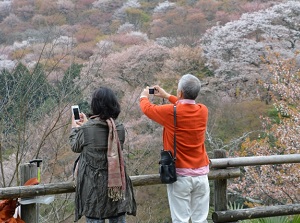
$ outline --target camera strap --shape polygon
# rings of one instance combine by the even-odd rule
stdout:
[[[174,105],[174,160],[176,160],[176,105]]]

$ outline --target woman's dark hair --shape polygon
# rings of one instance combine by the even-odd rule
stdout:
[[[109,118],[117,119],[119,115],[120,111],[120,105],[115,94],[114,93],[110,88],[105,87],[101,87],[95,91],[92,96],[91,107],[91,108],[93,115],[99,115],[100,119],[105,120]]]

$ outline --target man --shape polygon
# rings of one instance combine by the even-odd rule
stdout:
[[[177,181],[172,184],[167,184],[168,199],[173,223],[188,223],[190,218],[193,223],[203,223],[207,222],[207,217],[209,209],[209,195],[210,191],[208,179],[209,165],[209,159],[207,155],[204,143],[208,117],[208,110],[205,105],[195,102],[201,87],[200,80],[196,77],[190,74],[186,74],[181,77],[178,84],[177,93],[177,97],[169,94],[158,85],[154,86],[154,96],[168,99],[171,104],[158,105],[152,104],[149,100],[149,86],[142,91],[140,98],[140,107],[143,113],[149,118],[163,126],[163,141],[164,149],[174,152],[173,146],[174,126],[173,106],[176,105],[176,116],[177,120],[176,129],[176,165]]]

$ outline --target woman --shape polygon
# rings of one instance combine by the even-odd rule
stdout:
[[[88,120],[84,113],[80,113],[80,121],[76,122],[72,116],[72,130],[70,136],[70,142],[72,151],[80,154],[76,179],[75,206],[75,222],[85,215],[87,223],[104,223],[105,219],[109,219],[109,223],[125,223],[125,213],[136,216],[136,203],[134,197],[132,184],[130,179],[126,172],[123,157],[122,151],[125,138],[125,132],[123,124],[115,124],[115,121],[119,115],[120,111],[120,106],[114,92],[110,89],[105,87],[101,87],[95,91],[92,97],[91,106],[92,114]]]

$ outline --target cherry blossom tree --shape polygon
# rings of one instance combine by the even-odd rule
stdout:
[[[130,9],[137,9],[141,7],[141,3],[140,5],[139,1],[135,0],[130,0],[123,3],[123,6],[118,9],[114,12],[114,18],[118,19],[124,23],[126,22],[126,11]]]
[[[263,69],[261,58],[266,55],[266,47],[268,46],[277,51],[280,51],[283,56],[290,57],[294,51],[300,48],[298,43],[300,33],[299,29],[300,19],[300,3],[297,1],[288,1],[288,2],[276,5],[270,8],[256,12],[243,14],[239,20],[227,23],[223,26],[216,26],[207,31],[200,41],[203,48],[205,57],[207,58],[207,65],[214,71],[216,76],[221,77],[221,76],[230,77],[241,75],[246,76],[260,76]]]
[[[274,116],[265,116],[261,117],[264,131],[257,139],[253,140],[247,139],[242,145],[242,149],[236,154],[239,156],[251,156],[291,154],[300,154],[299,130],[300,122],[300,84],[299,80],[300,74],[300,70],[297,66],[298,53],[292,58],[286,58],[278,53],[272,53],[266,57],[269,63],[269,71],[272,78],[270,83],[263,84],[270,92],[274,107]],[[231,189],[236,192],[240,193],[245,197],[249,197],[262,203],[267,205],[274,204],[278,204],[299,203],[300,199],[299,195],[300,173],[300,164],[285,164],[283,165],[270,165],[244,168],[245,173],[241,180],[233,185],[231,185]]]
[[[164,13],[171,9],[175,8],[175,6],[176,4],[172,2],[166,1],[159,3],[156,7],[155,6],[154,13]]]
[[[11,11],[11,7],[12,3],[11,1],[1,1],[0,4],[0,21],[2,21],[5,17],[9,15]]]
[[[73,9],[74,11],[75,5],[71,0],[58,0],[57,3],[57,7],[59,11],[59,12],[64,13],[68,13],[72,11]]]
[[[184,45],[179,45],[181,46],[171,48],[169,51],[169,57],[165,60],[163,68],[161,72],[157,74],[157,78],[162,82],[170,83],[176,88],[173,84],[171,80],[179,79],[182,74],[190,73],[196,75],[201,79],[205,77],[206,75],[204,71],[204,67],[205,61],[202,56],[202,51],[201,47],[192,47]]]
[[[181,44],[195,45],[198,40],[200,35],[205,32],[208,24],[204,14],[199,8],[177,6],[175,3],[171,3],[167,1],[160,4],[154,9],[153,20],[150,25],[151,27],[150,33],[151,33],[150,37],[153,39],[167,38],[173,40],[173,46],[177,46]]]
[[[95,68],[87,67],[86,68],[89,72],[83,75],[87,78],[82,78],[92,82],[92,86],[99,86],[104,79],[110,83],[115,83],[115,87],[118,89],[127,89],[129,87],[131,89],[153,83],[155,79],[155,74],[159,72],[163,67],[165,58],[168,56],[168,49],[153,42],[150,41],[143,44],[130,46],[119,52],[115,52],[107,55],[102,51],[109,50],[104,47],[109,45],[99,44],[100,48],[95,51],[95,55],[90,60]],[[110,47],[116,46],[114,42],[111,42]]]

